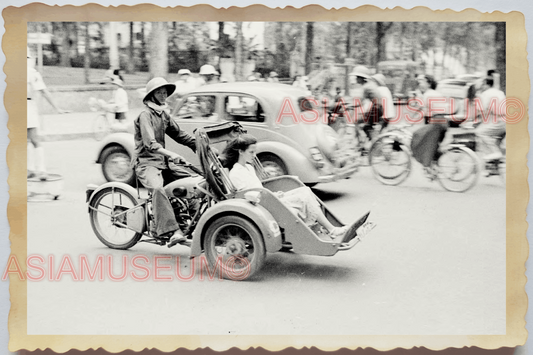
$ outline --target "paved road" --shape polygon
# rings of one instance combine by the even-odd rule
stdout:
[[[346,224],[371,208],[371,219],[379,225],[366,240],[351,250],[331,257],[320,257],[283,253],[269,254],[265,266],[253,281],[240,282],[200,280],[198,268],[190,282],[175,279],[171,282],[148,280],[140,283],[129,277],[120,282],[111,281],[106,275],[105,281],[74,281],[68,273],[59,281],[30,282],[28,286],[28,334],[388,334],[392,335],[457,334],[505,334],[505,191],[497,177],[482,178],[478,186],[464,194],[446,192],[437,183],[426,180],[418,166],[406,183],[396,187],[383,186],[373,178],[368,167],[364,167],[350,179],[316,186],[315,191]],[[79,256],[85,254],[91,264],[100,255],[113,257],[116,275],[121,274],[121,257],[148,256],[151,267],[155,256],[170,257],[161,264],[171,264],[172,271],[162,271],[161,275],[173,275],[177,258],[185,275],[193,267],[188,258],[188,248],[181,246],[170,249],[141,243],[127,251],[114,251],[102,245],[91,231],[84,194],[86,184],[105,182],[98,166],[93,163],[97,142],[90,140],[45,142],[49,169],[64,176],[64,195],[60,201],[28,203],[28,254],[38,254],[44,257],[55,256],[55,271],[64,255],[71,256],[75,269],[79,271]]]

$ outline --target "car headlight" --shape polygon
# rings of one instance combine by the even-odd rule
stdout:
[[[317,168],[321,168],[324,167],[325,163],[324,161],[324,157],[320,150],[319,151],[318,147],[313,147],[309,149],[309,150],[311,157]]]

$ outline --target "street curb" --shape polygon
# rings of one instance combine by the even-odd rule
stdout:
[[[59,141],[71,140],[88,139],[95,139],[94,134],[95,133],[89,132],[80,132],[78,133],[74,133],[52,134],[47,134],[41,135],[41,137],[42,141],[46,142]]]

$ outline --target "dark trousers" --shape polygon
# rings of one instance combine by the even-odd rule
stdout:
[[[440,144],[444,139],[447,129],[447,124],[435,123],[426,125],[414,132],[411,144],[411,148],[414,158],[418,161],[425,167],[429,167],[432,161],[437,161],[440,156],[439,149]]]
[[[163,187],[168,183],[177,179],[191,176],[184,171],[168,169],[160,169],[156,167],[148,165],[141,164],[136,166],[135,170],[137,177],[142,184],[152,192],[152,204],[154,219],[156,235],[161,236],[167,233],[174,232],[180,228],[175,218],[174,212],[167,195]]]

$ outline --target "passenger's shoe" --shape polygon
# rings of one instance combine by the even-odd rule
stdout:
[[[169,248],[177,244],[183,244],[188,241],[187,240],[187,239],[180,230],[176,230],[170,238],[167,244],[167,248],[168,246]]]

